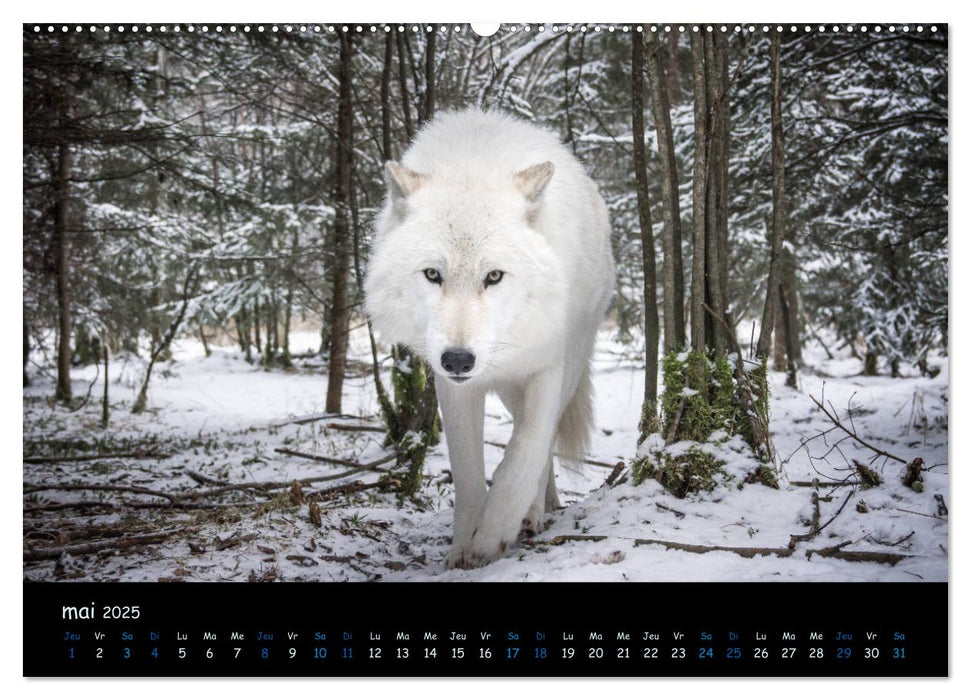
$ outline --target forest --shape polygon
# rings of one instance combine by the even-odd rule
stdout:
[[[747,579],[777,573],[789,578],[947,578],[948,469],[948,31],[938,25],[505,25],[488,38],[463,25],[226,25],[24,26],[23,171],[24,572],[27,578],[117,580],[474,579],[476,572],[444,572],[452,493],[431,375],[405,347],[388,347],[371,332],[361,301],[373,219],[385,196],[385,161],[398,159],[418,130],[442,111],[471,106],[505,111],[555,131],[586,167],[608,203],[618,278],[595,358],[598,432],[583,469],[563,469],[567,507],[518,555],[485,568],[491,579]],[[508,417],[498,402],[487,404],[487,465],[494,465],[509,434]]]

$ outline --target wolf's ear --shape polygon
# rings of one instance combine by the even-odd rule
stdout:
[[[388,176],[388,182],[392,200],[397,203],[407,198],[420,188],[423,183],[427,180],[426,176],[419,174],[400,164],[394,161],[387,161],[385,165]]]
[[[542,163],[536,164],[516,173],[513,177],[517,187],[524,196],[531,202],[537,201],[549,183],[554,173],[554,167],[552,162],[547,161]]]

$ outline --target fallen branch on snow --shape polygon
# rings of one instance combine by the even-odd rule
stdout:
[[[67,491],[104,491],[137,493],[166,499],[174,503],[180,500],[178,496],[164,492],[141,487],[98,484],[54,484],[50,485],[24,485],[23,494],[25,495],[42,491],[56,490]]]
[[[698,545],[650,539],[638,539],[634,541],[635,546],[654,545],[659,545],[669,549],[674,549],[699,554],[718,551],[730,552],[746,558],[752,558],[756,556],[774,556],[782,558],[787,558],[799,552],[795,549],[763,547],[739,547],[716,545]],[[825,558],[832,558],[854,562],[884,563],[892,566],[905,559],[913,556],[888,552],[856,551],[843,551],[842,548],[851,542],[846,541],[832,547],[803,550],[809,560],[814,555]]]
[[[634,539],[634,546],[660,545],[666,548],[699,554],[714,552],[730,552],[745,558],[752,558],[758,556],[772,556],[787,558],[798,553],[805,553],[808,560],[814,555],[825,558],[833,558],[853,562],[864,562],[888,564],[892,566],[905,559],[913,558],[914,556],[889,552],[857,551],[843,551],[842,548],[853,542],[848,540],[833,546],[799,551],[794,549],[766,547],[741,547],[721,545],[702,545],[651,539]],[[608,539],[605,535],[559,535],[547,540],[527,540],[527,544],[556,546],[571,542],[589,541],[598,542]]]
[[[275,452],[285,455],[299,457],[325,463],[351,467],[361,470],[372,469],[395,459],[395,455],[387,455],[372,462],[363,465],[353,461],[291,450],[287,448],[275,448]]]
[[[66,554],[70,556],[96,553],[101,551],[127,549],[147,544],[158,543],[174,535],[184,532],[185,528],[146,535],[125,536],[107,540],[52,548],[34,549],[23,550],[23,561],[30,562],[57,559]]]

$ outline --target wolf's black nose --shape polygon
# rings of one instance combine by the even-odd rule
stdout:
[[[448,349],[441,355],[441,363],[446,372],[453,374],[465,374],[471,371],[475,364],[475,358],[474,354],[465,349]]]

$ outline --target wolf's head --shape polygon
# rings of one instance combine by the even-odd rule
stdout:
[[[379,221],[365,286],[367,308],[376,329],[385,340],[409,346],[424,358],[437,373],[457,383],[526,375],[546,363],[564,327],[567,282],[546,236],[538,227],[543,193],[555,173],[552,163],[543,162],[489,183],[450,180],[415,172],[397,163],[387,163],[389,196]]]

